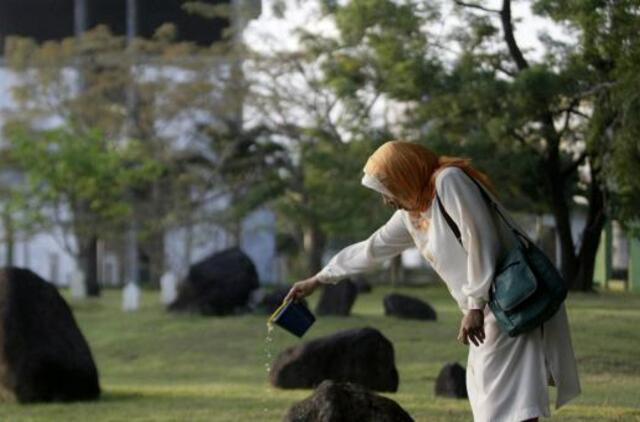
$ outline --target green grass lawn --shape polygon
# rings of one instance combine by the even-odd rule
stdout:
[[[89,342],[98,366],[103,393],[99,401],[92,403],[31,405],[7,403],[0,406],[1,421],[246,421],[279,421],[292,403],[309,396],[310,390],[278,390],[268,386],[265,366],[269,361],[265,352],[266,317],[249,315],[218,318],[168,314],[158,302],[158,292],[145,292],[142,309],[134,314],[120,311],[120,293],[107,290],[100,299],[71,303],[77,320]],[[612,292],[604,294],[572,294],[567,302],[584,393],[569,405],[554,414],[553,420],[571,421],[640,420],[640,295]],[[466,366],[466,347],[455,342],[460,313],[444,287],[402,288],[397,291],[421,297],[431,303],[438,312],[438,322],[404,321],[383,316],[382,297],[393,289],[385,286],[359,297],[350,318],[323,317],[319,319],[304,340],[352,327],[373,326],[382,331],[394,344],[400,379],[399,392],[387,395],[395,400],[418,421],[471,421],[471,415],[467,400],[435,398],[433,393],[435,377],[446,362],[458,360]],[[282,330],[276,329],[271,349],[274,356],[281,350],[300,341]]]

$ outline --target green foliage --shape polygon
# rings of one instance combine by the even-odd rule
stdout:
[[[49,175],[53,177],[47,194],[60,200],[69,188],[63,181],[63,174],[72,177],[86,175],[86,181],[73,180],[74,203],[69,204],[77,217],[89,221],[118,222],[124,214],[133,212],[142,217],[139,227],[141,233],[156,232],[174,224],[183,224],[200,207],[190,193],[211,190],[220,181],[215,176],[216,169],[209,167],[207,175],[202,172],[200,151],[178,150],[172,133],[167,134],[164,130],[193,116],[225,119],[236,113],[237,93],[227,88],[228,81],[216,70],[226,58],[220,51],[226,48],[219,45],[200,47],[190,42],[176,42],[175,26],[167,24],[159,26],[152,38],[127,40],[123,37],[112,34],[106,26],[98,26],[78,37],[38,44],[28,39],[13,36],[7,43],[7,66],[21,75],[13,91],[18,110],[6,120],[15,126],[24,128],[21,154],[38,156],[44,146],[30,145],[30,141],[44,136],[49,144],[62,143],[66,149],[57,153],[67,163],[55,174],[52,168],[25,165],[26,170],[33,173],[32,177],[44,183]],[[38,127],[40,120],[55,117],[65,119],[66,125],[58,132],[40,134],[28,129]],[[129,201],[123,204],[121,194],[127,183],[131,183]],[[102,226],[105,235],[116,235],[119,228]],[[43,162],[46,154],[33,162]],[[174,77],[179,68],[180,78]]]
[[[231,5],[225,3],[219,4],[212,4],[200,1],[185,1],[181,7],[189,13],[190,13],[205,17],[210,19],[217,18],[229,18],[231,15]]]
[[[366,157],[372,153],[376,143],[370,142],[357,141],[344,144],[327,143],[319,144],[307,150],[304,156],[304,177],[308,198],[307,202],[294,207],[294,213],[308,214],[313,219],[321,222],[321,226],[327,234],[339,237],[349,236],[357,238],[368,235],[371,225],[376,223],[376,213],[371,213],[373,203],[379,199],[377,195],[363,187],[360,182]]]
[[[92,130],[81,136],[67,127],[36,132],[17,127],[7,129],[12,158],[27,175],[28,187],[22,194],[36,201],[36,208],[46,213],[51,211],[50,207],[69,206],[75,213],[76,224],[80,223],[87,232],[94,233],[101,227],[118,227],[131,217],[131,200],[133,191],[151,182],[160,174],[162,167],[160,163],[146,156],[144,149],[139,141],[133,140],[119,144],[106,138],[99,130]],[[76,215],[81,208],[86,214]]]
[[[535,116],[551,104],[559,104],[562,98],[572,93],[572,85],[573,79],[568,75],[560,74],[552,70],[541,64],[530,67],[519,72],[512,84],[508,93],[512,98],[512,105],[516,106],[519,112],[528,116]]]
[[[534,8],[538,13],[570,26],[579,33],[580,50],[571,57],[572,70],[580,69],[570,75],[582,82],[583,88],[591,90],[594,94],[591,104],[593,116],[585,130],[589,150],[593,153],[595,166],[603,172],[611,204],[611,212],[637,234],[638,221],[640,217],[640,187],[637,181],[640,174],[640,162],[638,138],[639,130],[637,122],[640,117],[637,92],[640,85],[638,73],[640,66],[640,41],[637,29],[640,24],[637,1],[630,0],[616,1],[565,1],[543,0],[534,2]]]
[[[393,34],[400,35],[409,35],[418,31],[420,22],[415,13],[414,7],[410,4],[400,4],[387,0],[364,0],[348,2],[344,7],[339,9],[340,13],[336,15],[336,23],[346,45],[353,46],[362,43],[365,37],[371,37],[375,39],[391,41],[389,36]]]
[[[611,141],[611,152],[606,163],[606,170],[610,177],[612,185],[610,189],[614,194],[613,198],[616,215],[624,222],[628,231],[635,236],[640,236],[640,176],[640,97],[636,94],[640,86],[640,79],[636,78],[628,84],[624,84],[620,89],[616,90],[616,100],[620,102],[622,110],[618,119],[619,130],[615,131]]]
[[[502,28],[498,29],[490,14],[460,7],[456,11],[464,24],[451,33],[434,34],[431,28],[440,27],[438,5],[424,11],[417,2],[398,3],[381,0],[353,0],[342,6],[333,5],[327,9],[334,13],[341,40],[336,46],[326,45],[336,51],[324,65],[328,85],[341,97],[358,98],[368,90],[412,105],[404,120],[407,134],[441,153],[469,156],[495,179],[512,205],[540,212],[551,209],[543,164],[557,144],[561,170],[575,167],[576,150],[586,146],[590,164],[611,180],[612,194],[617,197],[616,216],[631,221],[639,208],[636,204],[637,156],[632,120],[637,118],[633,92],[637,91],[637,70],[640,65],[637,32],[639,21],[636,2],[538,1],[533,4],[534,11],[572,29],[577,36],[574,44],[546,38],[544,61],[530,63],[526,68],[517,70],[504,41]],[[585,188],[574,173],[568,174],[565,195],[569,204],[574,194],[584,194]],[[555,121],[557,133],[552,133],[540,123],[549,117]],[[604,131],[614,129],[611,143],[605,140]],[[441,53],[446,51],[450,58],[445,61]],[[459,53],[449,54],[457,46]]]
[[[401,100],[411,100],[427,86],[433,83],[438,70],[438,64],[425,58],[426,42],[419,29],[422,22],[415,6],[410,3],[400,4],[387,0],[364,0],[350,2],[336,9],[335,20],[340,33],[342,43],[334,53],[333,58],[324,62],[328,84],[338,88],[339,95],[354,94],[358,84],[362,87],[368,81],[376,91],[387,92]]]

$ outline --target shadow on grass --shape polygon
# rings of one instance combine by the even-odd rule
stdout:
[[[141,392],[117,392],[109,391],[103,393],[98,401],[101,402],[113,403],[122,402],[126,402],[145,399],[145,395]]]

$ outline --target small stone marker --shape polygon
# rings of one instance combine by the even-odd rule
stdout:
[[[358,294],[358,287],[349,279],[344,279],[336,284],[330,284],[324,285],[320,298],[316,307],[316,314],[320,316],[328,315],[343,316],[349,316]]]
[[[168,305],[176,300],[177,296],[177,286],[178,280],[176,275],[173,272],[169,271],[163,274],[160,280],[161,288],[161,304]]]
[[[84,278],[84,273],[79,270],[75,270],[72,274],[70,281],[70,286],[71,294],[72,298],[77,299],[83,299],[87,297],[87,293],[86,286]]]
[[[140,290],[136,284],[129,282],[123,290],[123,296],[122,309],[125,311],[135,311],[139,308]]]
[[[466,370],[461,365],[457,363],[448,363],[442,368],[437,378],[435,386],[435,395],[438,396],[456,398],[467,398],[466,377]]]
[[[385,315],[398,317],[404,319],[433,320],[437,320],[437,315],[435,310],[427,303],[417,298],[401,294],[393,293],[385,296],[383,302],[385,313]]]

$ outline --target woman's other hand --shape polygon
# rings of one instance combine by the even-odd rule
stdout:
[[[314,277],[294,283],[292,287],[285,298],[285,301],[294,300],[299,300],[311,294],[319,287],[320,283],[321,282]]]
[[[462,342],[463,344],[468,345],[470,340],[476,346],[483,343],[485,338],[484,325],[484,314],[483,310],[477,309],[472,309],[462,319],[458,336],[458,341]]]

